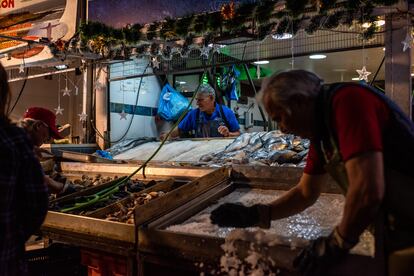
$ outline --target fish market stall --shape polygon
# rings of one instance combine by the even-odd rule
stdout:
[[[267,203],[277,198],[287,189],[296,183],[300,176],[300,168],[260,167],[238,166],[233,169],[232,176],[228,181],[217,186],[198,197],[151,223],[147,227],[139,229],[138,238],[139,257],[142,264],[142,275],[155,275],[169,271],[190,275],[202,273],[207,274],[216,274],[253,275],[261,271],[266,275],[277,271],[283,275],[297,275],[291,265],[294,258],[302,247],[312,239],[329,234],[341,219],[344,199],[332,180],[328,182],[322,195],[315,205],[298,215],[272,222],[270,229],[265,230],[255,227],[243,229],[225,228],[212,225],[209,218],[211,211],[224,202],[239,202],[250,206],[259,203]],[[334,268],[336,275],[365,271],[376,272],[371,275],[380,275],[380,258],[373,258],[375,254],[374,237],[368,232],[364,232],[359,244],[353,249],[352,253],[345,261]]]

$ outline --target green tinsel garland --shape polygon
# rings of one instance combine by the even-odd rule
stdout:
[[[151,41],[152,40],[158,36],[157,31],[159,23],[155,22],[154,23],[150,25],[147,31],[146,36],[147,34],[147,39]]]
[[[324,24],[324,28],[329,29],[335,29],[339,26],[341,18],[344,16],[345,12],[341,10],[340,11],[336,11],[336,12],[330,15],[328,15],[327,19],[326,19]]]
[[[220,32],[223,25],[223,21],[220,13],[218,12],[217,12],[210,14],[208,17],[207,27],[208,31],[215,33],[216,32]]]
[[[305,29],[305,32],[310,35],[311,35],[319,29],[322,23],[322,21],[325,16],[323,15],[317,15],[313,17],[312,17],[309,24]]]
[[[199,35],[204,34],[202,33],[206,32],[207,28],[208,17],[207,14],[204,13],[202,14],[197,15],[194,21],[194,25],[193,28],[195,33]]]
[[[289,32],[288,28],[290,23],[290,21],[288,17],[285,17],[281,20],[280,20],[278,25],[277,26],[275,33],[280,36],[287,32]]]
[[[185,37],[188,34],[190,26],[192,23],[194,19],[194,16],[187,16],[177,20],[176,24],[176,28],[175,30],[177,35],[181,37]]]
[[[162,23],[161,28],[160,35],[163,39],[168,40],[175,38],[176,38],[177,34],[176,33],[176,20],[171,18],[166,18],[164,22]]]
[[[160,37],[167,40],[180,38],[185,39],[189,33],[199,36],[209,36],[213,42],[216,37],[229,35],[233,36],[249,34],[262,38],[272,33],[276,24],[276,34],[291,33],[295,34],[300,26],[309,19],[302,16],[309,1],[305,0],[286,0],[286,10],[273,13],[275,4],[281,1],[262,0],[254,2],[248,1],[237,6],[235,15],[232,19],[224,21],[219,11],[207,14],[192,15],[177,19],[168,18],[162,22],[153,22],[144,35],[141,30],[143,26],[137,24],[118,29],[109,27],[102,23],[92,22],[80,25],[81,43],[85,46],[87,41],[96,40],[95,45],[107,45],[124,43],[125,45],[134,44],[142,40],[151,41],[155,38]],[[311,34],[320,28],[329,29],[337,28],[340,24],[351,25],[356,20],[360,23],[371,23],[370,27],[364,30],[361,35],[365,40],[373,37],[377,29],[373,22],[378,19],[372,16],[373,8],[378,5],[387,6],[395,4],[399,0],[350,0],[342,3],[335,0],[321,0],[311,2],[321,4],[318,9],[319,13],[311,18],[305,29],[306,33]],[[141,46],[137,51],[145,51]],[[186,42],[185,46],[191,45]]]
[[[308,4],[308,0],[289,0],[291,1],[286,1],[286,7],[289,11],[292,17],[293,16],[295,18],[299,16],[304,13],[306,5]]]
[[[268,24],[272,16],[272,15],[274,8],[275,3],[272,1],[264,1],[263,3],[258,6],[255,12],[255,16],[258,23],[261,24]]]

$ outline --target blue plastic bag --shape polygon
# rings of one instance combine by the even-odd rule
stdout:
[[[109,152],[102,150],[98,150],[95,152],[97,156],[108,159],[113,160],[113,158],[110,152]]]
[[[168,84],[166,84],[161,91],[158,108],[158,115],[163,119],[167,121],[173,121],[177,120],[180,116],[186,109],[189,103],[188,99],[186,98],[180,93],[174,89]]]

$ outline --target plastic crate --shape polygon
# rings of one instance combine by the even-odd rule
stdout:
[[[47,248],[33,250],[25,252],[28,265],[28,270],[30,276],[69,276],[86,275],[86,269],[80,265],[80,249],[61,244],[53,244]]]
[[[127,275],[128,269],[126,257],[118,256],[105,253],[97,251],[87,250],[81,249],[81,261],[82,265],[86,266],[88,271],[88,276],[120,276]]]

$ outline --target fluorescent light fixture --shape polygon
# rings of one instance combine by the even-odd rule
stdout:
[[[321,54],[313,54],[315,55],[310,55],[309,58],[312,59],[324,59],[328,56]]]
[[[359,81],[360,80],[359,77],[355,77],[351,79],[354,81]]]
[[[58,70],[63,70],[68,68],[68,65],[64,64],[60,64],[62,65],[57,65],[54,67]]]
[[[379,21],[375,21],[374,24],[378,27],[385,25],[385,20],[377,20]],[[372,25],[370,24],[372,23],[366,22],[362,24],[362,27],[364,28],[368,28]]]
[[[289,33],[285,33],[283,34],[273,34],[271,35],[273,39],[280,40],[289,39],[293,37],[293,35]]]
[[[267,60],[258,60],[260,61],[255,61],[252,63],[259,65],[269,64],[269,61]]]
[[[177,81],[177,83],[181,85],[186,84],[186,81]]]
[[[207,45],[208,47],[213,48],[215,45],[219,47],[219,48],[223,48],[227,46],[225,45],[219,44],[215,44],[211,43]]]

